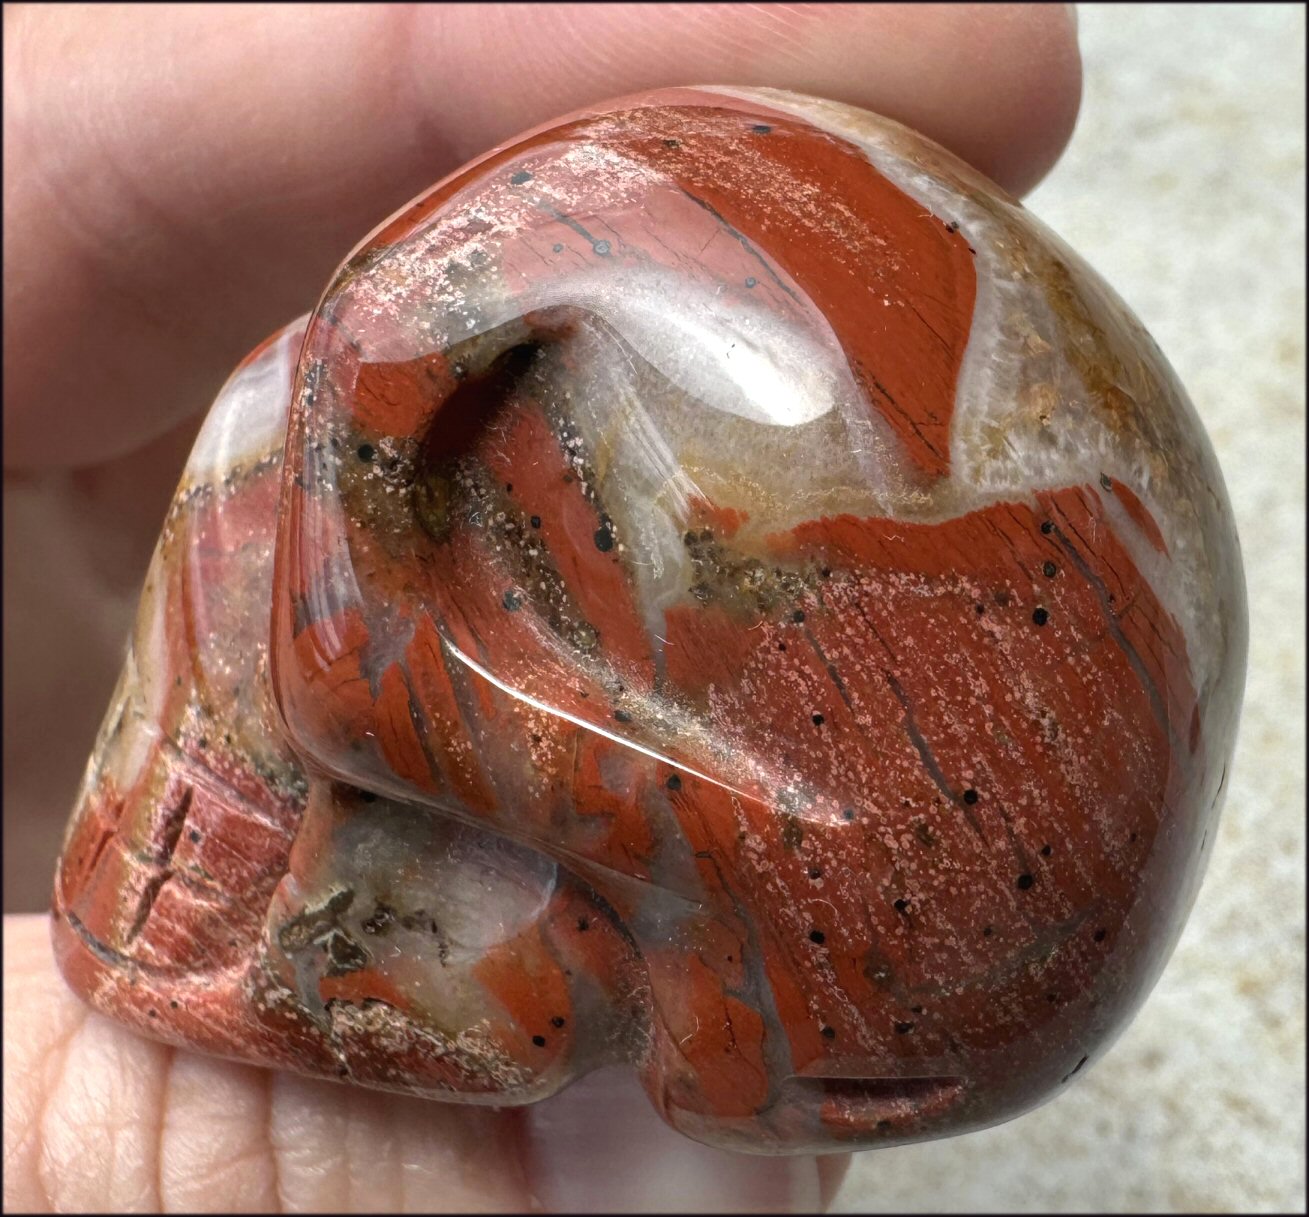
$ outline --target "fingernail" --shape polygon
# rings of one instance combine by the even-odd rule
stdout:
[[[662,1122],[630,1069],[614,1067],[595,1072],[553,1098],[528,1109],[527,1166],[529,1182],[544,1211],[557,1213],[816,1212],[821,1202],[817,1165],[810,1156],[766,1157],[731,1153],[703,1146],[675,1132]]]

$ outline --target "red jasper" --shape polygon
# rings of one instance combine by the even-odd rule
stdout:
[[[1200,880],[1230,760],[1245,670],[1245,605],[1239,553],[1220,473],[1192,407],[1156,346],[1102,281],[1014,200],[938,147],[893,123],[836,104],[768,91],[696,89],[635,96],[528,133],[454,174],[378,229],[342,266],[314,313],[270,339],[233,374],[205,424],[160,539],[128,660],[70,828],[55,891],[55,945],[65,977],[90,1003],[146,1033],[207,1052],[444,1099],[531,1103],[606,1062],[630,1062],[666,1121],[698,1141],[769,1154],[867,1147],[958,1133],[1012,1117],[1056,1093],[1100,1054],[1143,1001],[1174,945]]]

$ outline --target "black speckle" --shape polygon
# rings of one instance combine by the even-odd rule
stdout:
[[[816,726],[821,726],[824,722],[824,716],[820,713],[816,713],[811,716],[813,724]]]
[[[679,140],[671,138],[663,140],[664,146],[671,149],[675,149],[680,148],[681,144]]]
[[[965,803],[971,805],[977,803],[979,798],[978,792],[972,788],[968,788],[963,791],[962,799]]]
[[[1024,891],[1030,889],[1034,883],[1034,877],[1029,873],[1024,873],[1017,876],[1016,884],[1019,889]]]
[[[1054,526],[1053,522],[1047,520],[1041,524],[1040,529],[1043,535],[1048,535],[1052,534],[1054,530]]]
[[[904,897],[896,899],[893,903],[893,906],[897,912],[903,913],[907,911],[908,907],[908,902]]]
[[[201,838],[201,835],[199,831],[195,829],[191,829],[188,834],[189,838],[192,842],[199,842]]]
[[[911,1012],[917,1015],[921,1015],[925,1012],[923,1007],[920,1005],[916,1005],[911,1007]]]
[[[772,132],[772,126],[765,124],[756,124],[751,127],[751,132],[758,134],[767,134]]]
[[[1129,836],[1129,843],[1134,843],[1137,841],[1139,833],[1133,831]]]
[[[744,284],[746,288],[752,288],[756,286],[757,280],[752,275],[744,280]]]
[[[782,652],[785,652],[787,649],[785,642],[779,642],[777,645],[777,649]]]
[[[203,750],[208,748],[208,738],[204,736],[200,736],[197,741],[198,747]]]
[[[512,174],[509,180],[512,185],[520,185],[533,180],[533,175],[529,172],[525,170],[521,170]]]
[[[825,580],[831,578],[831,569],[827,567],[822,567],[819,572],[821,578]]]
[[[552,247],[552,251],[557,253],[562,251],[564,247],[561,243],[555,243]]]
[[[1098,928],[1093,935],[1093,940],[1098,943],[1104,941],[1107,935],[1107,930],[1104,928]]]
[[[171,1009],[175,1009],[179,1008],[179,1004],[177,1000],[170,1000],[169,1005]]]
[[[1039,627],[1046,625],[1049,619],[1049,615],[1047,610],[1043,608],[1038,608],[1033,611],[1032,617],[1033,623]]]
[[[566,1021],[564,1017],[560,1016],[553,1016],[550,1021],[552,1026],[557,1029],[563,1027]]]
[[[913,1030],[914,1022],[895,1022],[895,1030],[897,1034],[906,1034]]]
[[[792,615],[792,621],[797,624],[803,623],[805,620],[805,614],[803,610],[795,610]]]
[[[1059,1000],[1057,992],[1049,992],[1045,995],[1046,1001],[1050,1004],[1056,1004]]]
[[[589,930],[589,920],[584,917],[578,920],[577,925],[578,932],[585,932]]]
[[[825,934],[820,930],[814,929],[809,932],[810,941],[821,946],[825,941]]]
[[[1049,857],[1052,853],[1052,845],[1048,844],[1043,845],[1040,852],[1043,857]]]
[[[841,813],[843,818],[847,821],[852,821],[855,815],[854,810],[850,808],[846,808]]]
[[[545,1047],[546,1041],[544,1037],[540,1035],[534,1035],[532,1039],[533,1044],[538,1047]]]
[[[157,1010],[153,1008],[148,1010],[148,1016],[151,1018],[157,1018],[158,1014]]]
[[[834,1028],[827,1026],[822,1026],[820,1033],[825,1039],[834,1039],[836,1034]]]
[[[611,250],[610,242],[604,239],[593,242],[593,251],[600,256],[607,256]]]
[[[878,1120],[875,1127],[879,1130],[885,1130],[891,1128],[892,1122],[888,1119],[884,1118]]]
[[[532,528],[537,529],[541,528],[541,517],[534,515],[530,517],[529,522]]]
[[[360,924],[363,932],[372,935],[385,935],[389,930],[391,925],[396,919],[396,911],[382,901],[376,901],[373,913]]]
[[[338,1076],[343,1078],[349,1076],[349,1070],[347,1066],[341,1064],[336,1071]]]
[[[974,607],[976,615],[983,615],[985,611],[985,606],[980,602],[976,602]]]
[[[513,483],[505,483],[505,493],[512,493],[513,489]]]
[[[1048,578],[1054,578],[1059,570],[1053,561],[1047,561],[1043,562],[1042,573]]]
[[[368,803],[375,802],[378,796],[374,792],[366,791],[360,791],[358,796],[361,802]]]
[[[983,927],[982,933],[983,937],[990,937],[994,934],[993,927],[989,926]]]
[[[958,231],[959,227],[959,221],[951,221],[945,225],[947,232],[954,233]]]
[[[363,443],[357,449],[357,455],[360,460],[366,462],[371,462],[376,452],[371,444]]]
[[[823,871],[818,867],[811,867],[808,871],[809,878],[816,880],[822,877]]]
[[[616,710],[613,715],[614,719],[621,723],[630,723],[632,720],[631,715],[622,710]]]
[[[613,535],[607,527],[602,527],[595,532],[594,537],[594,543],[597,549],[603,552],[609,552],[614,547],[614,540]]]
[[[682,779],[678,774],[674,773],[668,777],[665,784],[667,789],[671,791],[678,791],[682,789]]]
[[[1100,485],[1107,491],[1112,491],[1113,485],[1112,481],[1107,475],[1102,473],[1099,479]]]
[[[522,600],[511,590],[507,590],[502,597],[502,603],[504,608],[508,611],[512,612],[517,611],[521,608]]]

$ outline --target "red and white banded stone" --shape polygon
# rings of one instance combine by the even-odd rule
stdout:
[[[314,312],[254,351],[220,393],[185,473],[152,565],[129,658],[70,825],[55,892],[57,954],[68,981],[98,1008],[170,1043],[457,1102],[532,1103],[603,1063],[630,1062],[665,1120],[697,1140],[761,1153],[860,1148],[952,1134],[1010,1118],[1059,1091],[1128,1021],[1163,968],[1198,888],[1231,754],[1244,676],[1246,619],[1239,551],[1220,473],[1194,411],[1159,350],[1111,289],[1015,201],[949,154],[896,124],[840,105],[768,90],[679,89],[628,98],[527,133],[446,179],[374,232],[343,265]]]

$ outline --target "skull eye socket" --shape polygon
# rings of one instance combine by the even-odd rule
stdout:
[[[462,489],[461,470],[484,431],[504,421],[501,416],[510,413],[543,344],[538,341],[523,341],[512,346],[494,358],[484,372],[464,376],[438,410],[419,448],[414,470],[412,500],[414,514],[421,528],[437,543],[448,540],[461,509],[466,516],[471,505]]]

